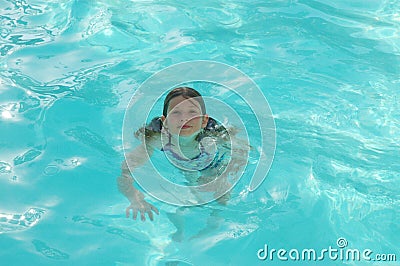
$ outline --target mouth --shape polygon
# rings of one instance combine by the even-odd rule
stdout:
[[[180,128],[183,129],[187,129],[192,127],[188,125],[184,125]]]

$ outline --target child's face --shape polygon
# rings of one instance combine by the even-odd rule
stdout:
[[[171,134],[183,136],[189,136],[196,133],[207,125],[208,119],[208,115],[202,115],[201,107],[198,102],[194,99],[187,99],[182,96],[174,97],[169,103],[167,117],[162,117],[164,124],[168,129]]]

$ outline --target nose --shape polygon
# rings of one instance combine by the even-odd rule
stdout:
[[[183,116],[182,114],[181,120],[182,122],[186,122],[190,120],[191,118],[192,120],[192,116],[189,114],[184,114]]]

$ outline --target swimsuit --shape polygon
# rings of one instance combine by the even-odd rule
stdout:
[[[172,164],[181,169],[189,171],[203,171],[213,169],[220,167],[221,163],[225,157],[226,152],[220,156],[219,149],[214,153],[210,153],[206,151],[205,147],[203,145],[200,141],[200,153],[196,156],[190,159],[183,157],[175,152],[172,148],[172,144],[170,143],[167,144],[161,149],[165,154]],[[221,169],[216,169],[219,170]]]

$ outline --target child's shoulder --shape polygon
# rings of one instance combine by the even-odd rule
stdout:
[[[155,148],[161,147],[161,134],[162,124],[161,117],[155,117],[147,124],[138,129],[134,134],[136,138],[140,140],[142,143],[148,147]]]
[[[142,141],[146,146],[151,148],[154,149],[160,149],[162,148],[161,133],[157,132],[158,133],[154,133],[152,136],[146,137],[143,138]]]

